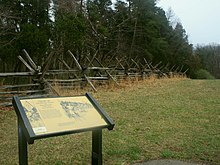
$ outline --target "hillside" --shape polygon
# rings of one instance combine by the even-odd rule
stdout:
[[[151,159],[174,159],[215,164],[220,164],[220,134],[219,136],[220,128],[220,81],[216,80],[162,79],[160,80],[152,80],[141,82],[137,82],[132,85],[128,85],[120,89],[104,90],[93,95],[101,104],[116,124],[114,131],[103,130],[103,152],[104,164],[130,164]],[[29,146],[29,164],[90,164],[91,160],[91,133],[78,134],[40,140]],[[18,161],[16,116],[14,111],[8,111],[0,110],[0,145],[1,143],[0,155],[5,158],[0,160],[0,164],[16,164]]]

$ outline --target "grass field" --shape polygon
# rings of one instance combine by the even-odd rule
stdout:
[[[103,130],[103,159],[105,165],[120,165],[131,164],[152,159],[175,159],[189,161],[202,162],[212,164],[220,164],[220,80],[160,79],[162,80],[154,80],[138,82],[119,89],[105,90],[93,94],[116,124],[113,131]],[[91,132],[83,133],[52,138],[35,141],[33,145],[28,145],[29,164],[49,164],[53,165],[74,164],[91,164]],[[18,164],[17,131],[16,116],[14,111],[0,110],[0,165],[6,165]]]

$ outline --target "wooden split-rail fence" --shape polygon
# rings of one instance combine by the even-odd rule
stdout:
[[[28,71],[24,72],[0,73],[1,84],[0,85],[0,106],[10,106],[12,97],[15,95],[19,96],[21,98],[29,98],[48,97],[52,96],[59,95],[56,89],[56,85],[60,88],[69,89],[83,88],[88,85],[96,92],[97,92],[96,84],[102,84],[111,81],[116,85],[119,85],[119,82],[123,79],[145,79],[151,75],[155,75],[159,77],[166,76],[170,76],[174,74],[185,74],[186,71],[182,73],[182,68],[178,68],[172,67],[172,69],[167,69],[167,66],[158,67],[162,64],[160,63],[154,66],[145,59],[143,64],[137,62],[132,58],[129,64],[126,60],[119,59],[115,59],[114,65],[108,66],[104,66],[100,60],[96,57],[96,53],[90,60],[87,56],[86,59],[86,66],[81,64],[71,51],[67,52],[69,61],[73,64],[70,66],[65,60],[54,53],[55,52],[50,53],[45,61],[44,65],[40,66],[37,65],[27,52],[26,50],[23,50],[24,57],[18,55],[18,58],[25,66]],[[58,61],[64,67],[56,69],[50,67]]]

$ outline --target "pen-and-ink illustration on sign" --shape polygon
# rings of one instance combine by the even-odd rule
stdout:
[[[41,132],[46,132],[46,128],[45,127],[42,119],[38,111],[31,103],[27,102],[26,101],[26,106],[24,108],[26,115],[28,118],[32,126],[34,132],[40,133]]]
[[[73,102],[61,101],[60,104],[68,117],[71,118],[79,118],[83,116],[83,113],[85,113],[90,109],[92,108],[92,105],[87,103]]]
[[[106,126],[107,124],[105,121],[90,102],[85,96],[79,96],[77,97],[67,97],[36,99],[27,99],[21,100],[22,105],[33,130],[36,135],[53,133],[65,131],[76,130],[87,128],[91,128],[101,126]]]

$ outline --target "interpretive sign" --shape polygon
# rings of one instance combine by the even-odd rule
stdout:
[[[23,146],[23,143],[27,143],[31,144],[34,143],[34,140],[44,138],[86,131],[93,131],[93,145],[98,147],[92,147],[93,153],[96,149],[100,156],[96,161],[92,161],[94,164],[101,163],[102,156],[100,154],[101,146],[101,129],[106,128],[110,130],[115,126],[113,122],[97,102],[90,94],[86,93],[87,94],[82,96],[66,97],[45,98],[27,99],[19,99],[19,97],[13,97],[13,105],[15,109],[16,113],[18,117],[18,123],[20,143],[19,146]],[[19,159],[23,159],[23,157],[20,158],[20,150],[24,156],[24,154],[22,150],[26,150],[23,148],[19,148]],[[20,164],[24,164],[23,160]],[[97,155],[97,153],[93,155]]]
[[[35,135],[47,134],[72,130],[76,130],[101,126],[106,126],[108,125],[102,117],[97,111],[94,107],[89,101],[86,96],[80,96],[78,97],[74,97],[42,99],[31,99],[21,100],[21,103],[24,109],[25,113],[27,117],[30,122],[32,128]]]

